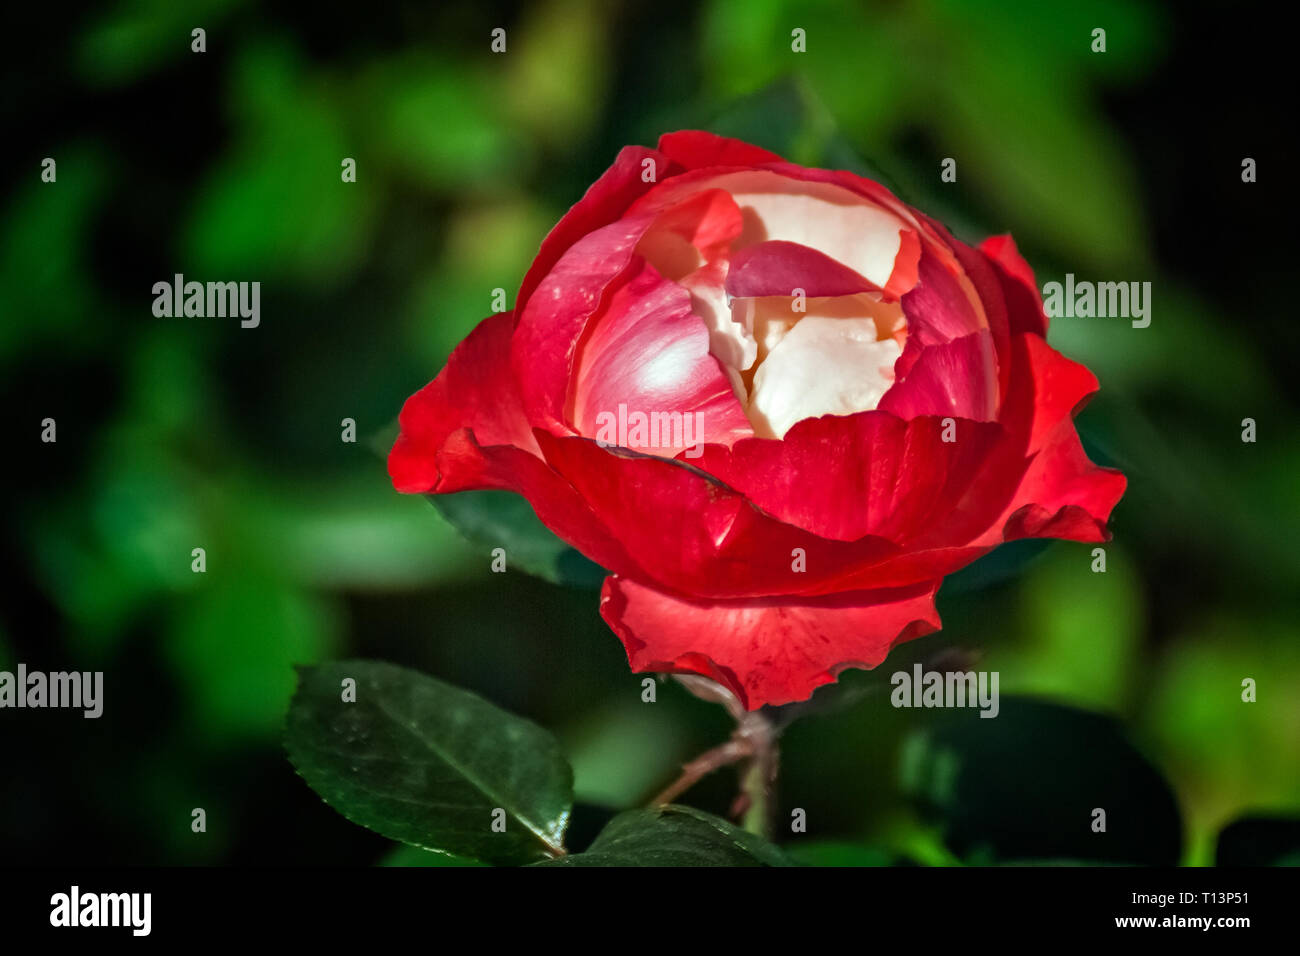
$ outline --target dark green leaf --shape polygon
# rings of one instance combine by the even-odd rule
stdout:
[[[508,569],[516,568],[554,583],[582,587],[598,588],[604,576],[602,569],[562,541],[539,520],[527,500],[511,492],[496,490],[484,490],[429,497],[440,513],[472,543],[483,547],[485,563],[493,548],[504,548]]]
[[[722,819],[692,808],[675,806],[633,810],[618,815],[602,831],[586,852],[551,861],[548,865],[591,866],[788,866],[794,864],[780,849],[762,838],[737,827]]]
[[[397,844],[391,851],[378,861],[377,865],[385,867],[433,867],[437,868],[480,867],[484,864],[476,860],[451,854],[426,850],[420,847],[407,844]]]
[[[482,490],[426,496],[443,517],[471,544],[483,548],[485,564],[492,550],[499,547],[505,549],[507,566],[557,584],[585,588],[599,588],[606,572],[559,538],[538,519],[530,504],[522,496],[503,490]],[[395,419],[387,426],[369,437],[367,443],[376,454],[386,458],[401,430]]]
[[[1015,578],[1039,558],[1052,542],[1046,539],[1022,539],[1001,545],[992,552],[945,579],[944,590],[949,594],[977,591]]]
[[[300,670],[300,685],[289,712],[285,739],[290,759],[309,785],[328,803],[350,820],[393,839],[428,849],[500,864],[530,863],[559,853],[572,802],[572,773],[552,734],[471,694],[405,668],[374,661],[343,661]],[[356,702],[343,702],[343,680],[356,680]],[[504,810],[505,832],[493,832],[492,821],[496,810]]]
[[[1244,817],[1228,825],[1219,835],[1215,860],[1217,866],[1300,866],[1300,818]]]
[[[997,718],[984,719],[974,709],[951,713],[905,742],[902,785],[922,807],[941,821],[947,846],[969,862],[985,864],[1013,860],[1069,859],[1173,866],[1180,860],[1181,823],[1173,792],[1159,772],[1131,745],[1113,718],[1042,701],[1002,696]],[[1105,810],[1106,832],[1093,831],[1094,809]]]
[[[794,79],[781,79],[734,103],[708,124],[711,131],[720,135],[740,139],[787,157],[793,155],[802,141],[811,134],[812,122],[806,91]]]

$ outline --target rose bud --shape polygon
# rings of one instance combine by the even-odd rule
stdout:
[[[1071,419],[1099,385],[1093,375],[1046,344],[1047,321],[1032,271],[1007,235],[970,247],[878,184],[848,172],[803,168],[755,146],[695,130],[662,136],[657,149],[628,147],[547,236],[522,283],[514,311],[487,317],[455,350],[438,378],[406,401],[388,471],[400,492],[445,494],[471,489],[508,489],[524,496],[549,529],[607,570],[600,613],[623,642],[633,671],[698,674],[726,686],[748,709],[803,700],[846,667],[877,667],[894,645],[940,628],[934,598],[943,578],[1006,541],[1033,537],[1107,541],[1106,520],[1126,487],[1123,475],[1088,461]]]

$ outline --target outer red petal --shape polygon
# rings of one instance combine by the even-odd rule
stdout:
[[[1105,526],[1111,511],[1125,491],[1127,480],[1120,472],[1095,465],[1086,457],[1072,422],[1066,421],[1057,426],[1031,464],[1009,509],[1002,540],[1030,537],[1047,537],[1088,542],[1098,542],[1110,539]]]
[[[387,461],[394,488],[403,493],[448,492],[485,486],[484,462],[472,445],[459,444],[445,453],[441,472],[437,458],[453,432],[470,429],[479,445],[511,445],[539,454],[510,370],[509,357],[514,317],[508,312],[486,317],[452,353],[445,368],[433,381],[408,399],[398,417],[401,431]]]
[[[686,462],[601,448],[590,438],[553,436],[538,429],[537,437],[551,466],[573,486],[594,513],[644,569],[648,578],[665,588],[712,598],[752,597],[775,594],[816,594],[875,586],[856,582],[901,552],[898,546],[883,538],[869,535],[853,541],[831,540],[778,520],[762,511],[740,493]],[[795,570],[795,549],[801,549],[805,570]]]
[[[449,454],[468,454],[470,450],[483,462],[483,481],[478,487],[506,489],[520,494],[527,499],[538,517],[551,531],[605,569],[618,573],[641,577],[646,575],[639,563],[622,545],[578,492],[542,460],[530,453],[510,445],[478,446],[466,428],[452,435],[438,459],[441,467]]]
[[[598,520],[584,500],[540,458],[540,451],[523,413],[509,370],[510,313],[489,316],[455,349],[440,376],[406,402],[398,420],[402,429],[388,458],[388,470],[397,490],[406,493],[444,493],[491,488],[514,491],[527,498],[540,519],[556,533],[605,568],[637,575],[644,572]]]
[[[806,700],[819,685],[833,682],[842,670],[853,667],[872,668],[882,663],[893,646],[939,629],[940,623],[933,601],[937,583],[907,589],[849,592],[817,599],[778,597],[726,602],[691,600],[613,575],[605,580],[601,605],[602,616],[624,643],[632,670],[702,674],[730,688],[748,709]]]
[[[1033,413],[1029,423],[1027,451],[1033,453],[1047,443],[1048,437],[1061,423],[1073,418],[1100,387],[1093,373],[1084,366],[1065,357],[1040,338],[1031,334],[1023,334],[1017,337],[1016,344],[1022,348],[1020,363],[1030,373],[1034,384]]]
[[[1008,460],[1021,455],[1025,463],[1022,476],[1015,481],[1000,473],[987,486],[977,485],[975,490],[992,499],[994,488],[1015,488],[998,521],[972,543],[986,546],[1021,537],[1055,537],[1085,541],[1106,541],[1105,523],[1127,484],[1120,472],[1095,466],[1084,454],[1072,419],[1098,387],[1097,380],[1084,366],[1064,358],[1034,332],[1013,335],[1014,376],[1003,417],[1010,440],[991,460],[990,468],[1007,466]]]
[[[542,280],[564,253],[583,236],[614,221],[640,196],[651,189],[657,181],[680,170],[662,152],[638,146],[628,146],[621,150],[610,167],[567,212],[545,237],[535,259],[524,278],[516,300],[516,311],[520,316],[526,303]],[[655,174],[651,181],[645,181],[644,171],[647,158],[652,161]]]
[[[1031,332],[1043,337],[1047,334],[1048,320],[1032,269],[1020,254],[1010,234],[988,238],[977,248],[996,265],[1005,296],[1012,332]]]
[[[880,410],[845,416],[825,416],[798,422],[782,440],[755,438],[738,441],[730,450],[710,445],[699,462],[704,469],[745,494],[754,504],[772,516],[826,538],[850,542],[869,534],[882,537],[904,547],[935,527],[945,527],[947,515],[1003,434],[999,425],[961,420],[954,424],[954,441],[943,441],[945,429],[942,419],[927,416],[906,421]]]
[[[1097,380],[1086,368],[1061,356],[1036,334],[1019,333],[1012,337],[1008,352],[1011,382],[999,417],[1003,436],[966,487],[960,489],[945,520],[915,542],[916,548],[944,548],[963,541],[975,548],[991,548],[1004,540],[1005,525],[1014,511],[1032,503],[1025,494],[1037,494],[1050,501],[1049,485],[1031,478],[1036,456],[1062,427],[1073,435],[1072,417],[1097,389]],[[1094,527],[1105,520],[1106,512],[1097,512]]]
[[[762,166],[767,164],[785,162],[780,156],[743,141],[720,136],[705,131],[685,130],[662,135],[658,144],[659,151],[687,170],[719,166]]]

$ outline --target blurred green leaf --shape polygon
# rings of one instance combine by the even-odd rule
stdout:
[[[505,86],[515,123],[528,127],[532,135],[553,146],[566,148],[596,119],[609,87],[607,76],[609,44],[605,42],[608,17],[617,9],[599,0],[547,0],[529,6],[510,48],[508,64],[511,74]]]
[[[920,806],[943,822],[945,842],[966,861],[975,863],[1054,858],[1173,866],[1179,860],[1182,826],[1173,793],[1157,769],[1133,747],[1114,720],[1101,715],[1040,701],[1002,696],[998,716],[987,720],[971,710],[950,714],[908,739],[903,753],[902,786]],[[1105,810],[1106,832],[1093,832],[1094,809]]]
[[[817,115],[804,87],[795,80],[787,78],[776,81],[756,92],[733,103],[709,124],[711,132],[745,141],[790,158],[816,134],[815,121]]]
[[[717,817],[689,807],[672,805],[660,808],[630,810],[617,816],[604,828],[587,851],[547,862],[542,865],[563,866],[637,866],[648,867],[671,866],[790,866],[793,862],[776,846]]]
[[[1102,711],[1121,712],[1127,703],[1138,663],[1144,616],[1140,572],[1116,542],[1103,545],[1057,544],[1029,569],[1019,590],[1018,606],[1022,623],[1015,631],[1022,636],[1014,646],[998,649],[994,660],[1001,673],[1001,692],[1048,697]],[[1093,572],[1095,546],[1105,549],[1106,571]]]
[[[285,740],[291,761],[310,786],[329,804],[352,821],[394,839],[432,850],[504,865],[537,861],[560,851],[572,804],[572,774],[552,734],[469,693],[408,669],[380,662],[355,660],[336,662],[300,670],[300,685],[289,712]],[[355,702],[344,702],[344,680],[355,681]],[[505,832],[492,832],[493,816],[504,810]]]
[[[234,576],[223,573],[221,551],[208,551],[209,572],[190,576],[200,583],[197,591],[179,604],[164,653],[185,691],[184,697],[199,733],[213,738],[275,735],[294,691],[293,665],[310,663],[332,653],[336,642],[337,624],[328,601],[271,578],[240,573]],[[181,552],[176,563],[188,567],[188,552]]]
[[[274,542],[273,559],[286,576],[309,587],[389,590],[461,582],[487,572],[487,565],[473,565],[474,551],[450,525],[436,519],[431,523],[422,503],[398,494],[375,472],[358,481],[265,486],[248,506],[249,522],[264,539],[248,543],[269,551],[267,539]]]
[[[192,55],[214,55],[222,34],[215,29],[245,0],[193,0],[180,4],[167,0],[119,0],[112,8],[80,36],[77,53],[77,65],[85,76],[98,83],[122,84],[137,80],[162,64]],[[209,54],[193,54],[191,31],[197,26],[206,30]]]
[[[362,132],[357,146],[366,145],[365,153],[400,176],[433,189],[460,192],[467,189],[488,188],[502,181],[513,181],[530,156],[529,141],[517,135],[508,120],[497,86],[501,82],[494,65],[474,64],[449,56],[433,57],[419,52],[375,61],[367,73],[358,79],[352,91]],[[358,183],[362,174],[362,162],[358,161]]]
[[[1150,273],[1136,179],[1125,161],[1123,146],[1095,108],[1086,103],[1073,80],[1027,81],[1029,74],[1053,76],[1053,64],[999,38],[996,42],[953,42],[945,69],[928,88],[931,107],[948,136],[946,155],[955,156],[995,213],[994,229],[1013,228],[1022,241],[1034,240],[1052,246],[1061,257],[1134,275]]]
[[[277,44],[257,43],[242,53],[235,66],[236,111],[243,124],[234,147],[223,156],[198,192],[183,244],[182,272],[204,272],[226,277],[291,275],[326,285],[347,276],[367,248],[375,206],[376,191],[363,187],[369,175],[361,143],[351,136],[337,98],[329,95],[325,79],[305,74],[293,51]],[[344,183],[341,178],[343,159],[357,159],[357,183]]]
[[[0,362],[9,365],[35,345],[54,345],[63,360],[84,351],[99,350],[112,325],[91,283],[89,238],[98,212],[111,187],[110,164],[99,144],[59,144],[49,151],[57,166],[58,181],[50,183],[39,182],[40,167],[33,163],[29,177],[5,206],[0,233],[0,287],[3,291],[6,321],[0,323]]]
[[[678,712],[669,707],[647,704],[638,695],[624,693],[598,707],[587,708],[578,722],[561,734],[574,769],[575,793],[579,801],[599,806],[622,809],[637,804],[678,773],[681,764],[692,755],[686,751],[688,733]],[[642,674],[635,677],[637,688]]]
[[[851,843],[831,841],[820,841],[805,843],[795,843],[785,848],[789,856],[799,864],[807,866],[830,867],[879,867],[895,865],[896,859],[893,854],[882,848]]]
[[[1195,862],[1209,863],[1214,838],[1225,822],[1248,811],[1293,812],[1300,804],[1300,733],[1300,643],[1294,621],[1218,615],[1198,621],[1192,630],[1172,636],[1152,673],[1142,720],[1178,790],[1190,807],[1189,822]],[[1253,680],[1255,701],[1243,700],[1245,679]]]

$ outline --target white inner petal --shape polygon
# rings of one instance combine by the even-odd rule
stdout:
[[[756,359],[758,350],[749,326],[736,319],[722,284],[725,277],[725,263],[719,262],[704,267],[680,280],[680,284],[690,292],[693,310],[709,329],[710,353],[721,362],[728,372],[737,372],[749,369]]]
[[[756,370],[749,400],[749,418],[757,436],[781,438],[798,420],[830,414],[845,415],[875,408],[894,381],[893,366],[902,350],[895,338],[878,339],[876,320],[869,318],[845,318],[809,315],[802,317],[780,339]]]
[[[694,189],[726,188],[741,210],[745,227],[732,246],[733,253],[763,240],[780,240],[802,244],[832,257],[883,288],[890,278],[901,243],[900,230],[909,226],[894,214],[841,186],[798,180],[767,171],[749,171],[722,175],[694,185]]]
[[[894,382],[893,368],[906,338],[906,321],[898,302],[886,303],[875,293],[800,300],[806,311],[793,311],[794,300],[787,296],[730,299],[724,288],[729,259],[742,249],[767,240],[781,240],[802,244],[831,257],[882,287],[889,282],[901,243],[900,229],[916,228],[916,224],[840,186],[798,180],[769,171],[753,170],[715,176],[658,197],[667,206],[698,190],[727,189],[741,211],[743,227],[724,257],[706,260],[699,249],[669,229],[652,229],[638,244],[637,252],[690,293],[693,310],[709,330],[709,352],[718,359],[758,436],[781,438],[798,421],[827,414],[846,415],[874,409]]]

